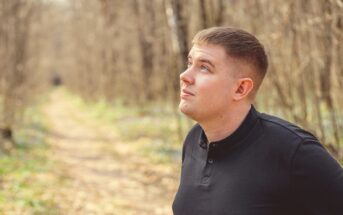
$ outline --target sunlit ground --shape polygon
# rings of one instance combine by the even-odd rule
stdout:
[[[26,135],[27,141],[20,143],[21,147],[10,156],[3,156],[0,161],[2,190],[0,194],[0,211],[4,214],[126,214],[172,214],[171,209],[172,200],[176,190],[179,176],[179,163],[181,143],[177,142],[174,114],[161,111],[154,114],[147,115],[133,109],[128,109],[121,106],[111,108],[103,104],[89,106],[77,97],[69,94],[62,89],[52,91],[47,102],[37,110],[37,122],[22,133]]]

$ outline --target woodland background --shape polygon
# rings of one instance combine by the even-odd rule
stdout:
[[[181,148],[181,141],[192,123],[181,115],[177,109],[179,98],[179,75],[186,67],[186,57],[191,46],[191,40],[195,33],[201,29],[212,26],[234,26],[245,29],[258,37],[265,46],[269,55],[270,67],[256,102],[258,110],[280,116],[298,124],[314,133],[337,159],[343,160],[343,0],[276,0],[272,1],[258,0],[125,0],[0,0],[0,126],[1,136],[0,146],[3,156],[10,156],[21,145],[33,145],[26,139],[21,141],[20,136],[23,130],[38,130],[32,123],[35,119],[31,109],[45,102],[53,84],[60,84],[67,93],[79,98],[87,105],[101,104],[114,111],[118,105],[123,109],[135,111],[133,115],[128,114],[125,118],[147,117],[160,113],[153,123],[158,124],[166,120],[174,127],[162,137],[162,148],[174,146],[177,154]],[[124,131],[127,124],[123,123],[118,126]],[[141,136],[149,136],[150,133],[142,132]],[[6,171],[2,171],[4,179]]]

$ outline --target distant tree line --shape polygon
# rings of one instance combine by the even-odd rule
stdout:
[[[10,149],[13,145],[13,131],[22,123],[24,111],[33,101],[34,95],[38,93],[42,85],[39,81],[39,77],[41,58],[40,46],[42,45],[41,35],[42,33],[39,28],[39,24],[42,19],[42,5],[40,1],[28,0],[0,0],[0,151]]]
[[[178,75],[185,69],[186,57],[191,46],[191,39],[198,30],[211,26],[226,25],[239,27],[254,33],[266,46],[270,60],[269,72],[256,103],[260,109],[282,116],[311,130],[338,156],[340,148],[343,144],[343,96],[341,92],[343,85],[342,45],[343,25],[343,1],[329,0],[310,1],[306,0],[277,1],[255,0],[238,1],[210,0],[153,0],[149,1],[131,0],[126,1],[106,0],[76,0],[72,1],[71,22],[72,51],[70,55],[74,58],[67,72],[70,88],[80,93],[89,99],[121,100],[133,104],[143,104],[153,101],[178,101],[179,82]]]
[[[256,103],[260,110],[279,115],[299,124],[314,132],[327,147],[337,156],[343,157],[342,151],[343,143],[343,80],[343,0],[320,0],[316,1],[306,0],[275,1],[259,0],[151,0],[147,1],[139,0],[71,0],[66,3],[53,4],[41,3],[49,1],[23,1],[17,0],[11,1],[1,0],[0,53],[6,60],[0,62],[1,70],[1,81],[1,92],[2,98],[19,98],[13,95],[17,90],[10,90],[11,95],[5,90],[4,83],[10,83],[14,86],[23,86],[24,81],[12,82],[4,78],[11,74],[16,77],[29,73],[34,67],[36,61],[27,59],[42,59],[44,69],[59,75],[68,88],[89,100],[121,101],[125,104],[143,106],[152,102],[168,103],[175,108],[179,98],[179,74],[185,69],[186,57],[191,46],[191,39],[198,30],[208,27],[220,25],[240,27],[253,33],[265,44],[270,60],[270,68]],[[4,8],[9,8],[16,1],[32,10],[23,10],[18,17],[15,12],[4,13]],[[27,41],[33,41],[27,44],[46,44],[41,48],[43,55],[38,52],[22,55],[13,53],[28,53],[31,49],[24,45]],[[6,24],[6,19],[16,20],[16,26],[26,26],[13,28],[13,24]],[[26,90],[17,92],[21,97],[26,98]],[[41,37],[32,38],[32,32],[41,33]],[[33,26],[40,22],[40,28],[32,31]],[[18,37],[12,37],[13,31],[21,32]],[[34,23],[29,26],[26,22]]]

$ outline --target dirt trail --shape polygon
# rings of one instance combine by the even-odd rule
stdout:
[[[48,140],[52,147],[53,152],[51,157],[55,162],[54,172],[60,179],[61,185],[55,188],[53,198],[60,208],[61,214],[82,215],[94,214],[105,215],[165,215],[172,214],[171,205],[178,179],[178,171],[177,166],[151,164],[147,159],[139,155],[134,145],[126,144],[120,140],[113,127],[96,121],[85,112],[80,111],[73,103],[64,98],[61,90],[55,90],[51,95],[49,103],[44,110],[50,126],[50,134]]]

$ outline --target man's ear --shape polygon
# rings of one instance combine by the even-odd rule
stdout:
[[[239,81],[238,82],[236,90],[234,94],[234,100],[238,101],[239,100],[246,98],[251,92],[254,86],[253,81],[251,78],[241,78],[237,80]]]

